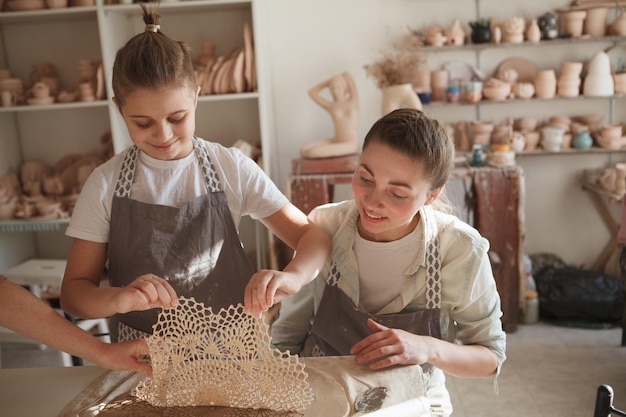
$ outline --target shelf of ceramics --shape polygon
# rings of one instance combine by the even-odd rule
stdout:
[[[21,112],[58,110],[80,109],[89,108],[96,108],[100,107],[105,108],[107,107],[107,100],[97,100],[99,101],[85,102],[57,103],[42,105],[25,105],[5,107],[0,107],[0,113],[11,112]]]
[[[541,149],[529,150],[525,150],[521,152],[517,152],[515,156],[534,156],[551,155],[572,155],[595,154],[611,154],[622,153],[626,152],[626,149],[622,149],[614,150],[598,147],[593,147],[588,149],[578,149],[574,148],[564,149],[556,152],[552,152]]]
[[[578,149],[574,148],[564,149],[554,152],[543,150],[544,149],[526,150],[515,153],[516,158],[521,157],[555,156],[556,155],[571,156],[593,154],[611,154],[626,153],[626,149],[613,150],[597,147],[593,147],[588,149]],[[467,160],[471,159],[471,152],[456,151],[456,153],[459,160]]]
[[[249,9],[251,4],[252,0],[196,0],[192,1],[161,2],[159,6],[159,11],[167,13],[167,12],[178,11],[186,13],[190,12],[203,11],[235,10],[239,7],[242,9]],[[137,4],[115,4],[102,6],[106,12],[119,12],[136,14],[138,6]]]
[[[258,92],[247,92],[245,93],[230,93],[220,94],[200,95],[198,101],[201,102],[224,101],[225,100],[254,100],[259,98]]]
[[[84,6],[82,7],[68,7],[56,9],[47,9],[24,11],[12,11],[0,12],[0,24],[11,23],[9,24],[20,23],[32,23],[56,21],[62,21],[83,20],[86,18],[91,18],[95,19],[97,14],[97,6]]]
[[[38,232],[57,231],[69,224],[69,219],[57,219],[35,220],[12,220],[0,221],[0,232],[4,233],[11,232]]]
[[[552,98],[548,98],[544,99],[540,98],[535,98],[525,99],[517,98],[502,100],[488,100],[484,99],[476,103],[462,102],[455,103],[438,101],[431,102],[424,105],[426,109],[430,106],[434,107],[449,106],[460,106],[479,107],[485,105],[516,104],[529,104],[541,102],[554,102],[565,101],[588,100],[595,100],[599,99],[610,100],[622,99],[626,98],[626,94],[616,94],[609,96],[587,96],[581,95],[574,97],[562,97],[556,96]]]
[[[420,48],[425,52],[440,52],[464,50],[471,50],[480,51],[488,49],[503,48],[536,47],[586,43],[594,43],[611,42],[615,44],[622,42],[626,42],[626,36],[615,36],[595,37],[583,36],[585,37],[567,38],[561,38],[550,40],[546,40],[538,42],[533,42],[525,41],[521,43],[501,43],[497,44],[493,43],[477,44],[451,45],[437,46],[424,46]]]

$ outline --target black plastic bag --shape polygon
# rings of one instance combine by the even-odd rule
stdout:
[[[622,279],[606,275],[598,271],[586,270],[573,267],[547,267],[536,273],[535,278],[539,299],[541,317],[550,320],[574,320],[609,323],[616,323],[621,321],[624,309],[624,285]]]

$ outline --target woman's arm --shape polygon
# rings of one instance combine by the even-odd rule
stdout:
[[[319,227],[315,225],[296,207],[289,202],[284,207],[274,214],[261,220],[264,225],[279,238],[295,250],[294,256],[288,265],[282,271],[262,270],[253,275],[246,288],[245,301],[246,310],[258,317],[261,313],[286,297],[297,292],[301,287],[314,279],[323,267],[330,253],[331,247],[331,240]]]
[[[41,300],[25,289],[18,285],[7,280],[0,280],[0,325],[53,348],[78,356],[103,367],[116,370],[134,370],[147,375],[151,374],[151,367],[142,359],[150,352],[144,339],[129,342],[109,344],[103,342],[68,321]]]
[[[80,318],[97,318],[108,317],[117,313],[124,313],[159,307],[169,308],[177,305],[177,296],[171,285],[161,278],[151,274],[142,275],[125,287],[99,287],[105,265],[107,244],[92,242],[80,239],[74,239],[68,258],[61,290],[61,307],[70,315]]]

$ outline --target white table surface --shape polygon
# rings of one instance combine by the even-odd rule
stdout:
[[[106,372],[108,370],[95,366],[82,366],[78,367],[0,369],[0,415],[4,417],[54,417],[88,385]]]

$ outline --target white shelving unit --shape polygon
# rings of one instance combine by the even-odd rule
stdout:
[[[114,150],[117,154],[131,144],[126,128],[112,100],[111,71],[116,52],[130,38],[144,29],[139,5],[104,4],[104,0],[96,0],[95,6],[25,11],[0,12],[0,68],[9,68],[13,77],[21,78],[26,88],[30,83],[33,64],[49,62],[56,66],[63,89],[68,89],[79,80],[78,63],[81,59],[102,60],[106,85],[107,99],[88,103],[79,102],[38,106],[0,107],[0,175],[19,171],[21,164],[27,161],[39,160],[52,165],[68,153],[87,153],[99,149],[99,139],[107,130],[112,132]],[[213,42],[217,56],[226,55],[233,49],[244,45],[244,22],[251,26],[254,40],[258,88],[256,92],[201,96],[198,103],[196,136],[230,146],[240,139],[254,144],[259,143],[264,151],[263,166],[271,177],[272,151],[268,115],[269,91],[266,87],[266,69],[261,52],[264,20],[262,0],[195,0],[180,2],[163,2],[159,7],[162,29],[169,37],[186,42],[191,48],[194,58],[200,55],[203,42]],[[15,221],[0,222],[0,270],[13,266],[17,261],[35,257],[64,258],[71,242],[63,234],[67,221]],[[251,219],[241,219],[240,234],[245,246],[252,249],[265,243],[258,236],[263,230]]]

